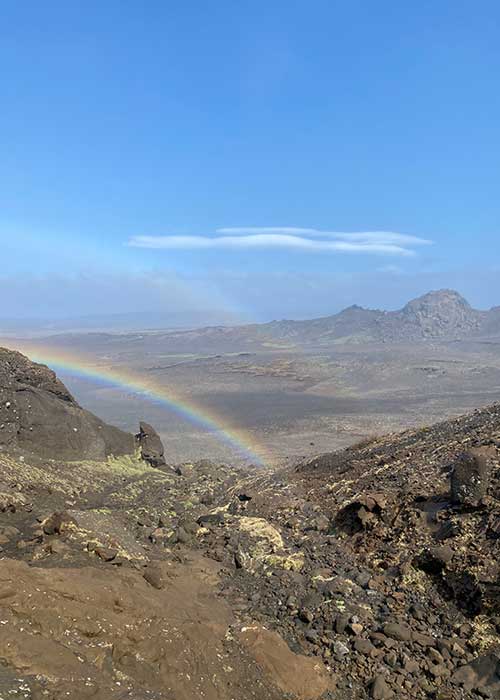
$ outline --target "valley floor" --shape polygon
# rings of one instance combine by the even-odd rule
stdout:
[[[368,437],[424,426],[484,406],[500,398],[500,353],[497,344],[465,341],[404,345],[335,346],[327,351],[323,348],[224,353],[218,355],[196,354],[188,355],[170,354],[167,349],[153,347],[147,353],[124,336],[104,343],[79,337],[73,342],[85,346],[92,365],[104,373],[110,367],[118,373],[130,369],[162,392],[172,391],[198,410],[217,417],[221,426],[232,425],[248,433],[250,443],[261,447],[273,465],[293,464],[306,457],[346,447]],[[170,462],[208,458],[243,463],[248,460],[192,422],[184,420],[175,412],[119,387],[109,387],[63,372],[62,378],[83,405],[124,430],[135,430],[138,415],[154,425],[162,436]]]

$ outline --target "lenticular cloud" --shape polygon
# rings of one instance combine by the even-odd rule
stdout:
[[[415,255],[414,247],[432,244],[430,240],[411,235],[384,231],[362,232],[343,232],[325,231],[309,228],[285,227],[231,227],[218,229],[214,235],[186,235],[154,236],[142,235],[134,236],[128,241],[128,245],[139,248],[199,250],[220,249],[232,250],[245,249],[285,249],[317,252],[378,254],[408,256]]]

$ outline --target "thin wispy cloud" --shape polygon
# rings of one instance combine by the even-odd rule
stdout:
[[[404,246],[407,245],[431,245],[432,241],[416,236],[394,232],[382,231],[350,232],[326,231],[310,228],[288,227],[229,227],[216,229],[217,234],[228,235],[278,234],[312,238],[329,238],[354,242],[375,243],[386,243]]]
[[[415,256],[414,247],[432,244],[429,240],[410,235],[392,232],[356,232],[352,233],[327,231],[312,229],[288,227],[232,227],[218,229],[215,235],[208,236],[192,235],[153,236],[141,235],[132,237],[128,242],[129,246],[140,248],[158,249],[201,250],[284,249],[317,252],[346,253],[357,253],[402,256]]]

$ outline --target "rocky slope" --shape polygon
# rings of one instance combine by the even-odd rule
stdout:
[[[338,453],[323,455],[281,472],[243,470],[205,461],[194,464],[153,466],[133,456],[66,463],[0,454],[0,540],[2,563],[0,582],[0,697],[53,698],[111,698],[284,700],[424,698],[451,700],[500,697],[500,466],[500,404],[470,415],[421,430],[377,438]],[[151,427],[142,425],[142,435],[152,436]],[[161,449],[155,444],[154,464]]]
[[[61,459],[104,459],[111,454],[118,455],[130,453],[134,448],[133,436],[105,423],[89,412],[81,408],[66,388],[57,378],[53,371],[45,366],[34,363],[20,353],[0,347],[0,449],[19,450],[49,458],[54,457]]]

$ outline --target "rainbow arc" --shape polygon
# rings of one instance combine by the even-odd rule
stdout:
[[[30,357],[33,361],[45,364],[58,373],[62,372],[93,381],[100,384],[121,389],[164,407],[176,415],[202,429],[252,463],[262,466],[271,465],[271,459],[266,449],[257,442],[251,433],[229,424],[228,420],[184,397],[174,388],[156,384],[151,378],[146,378],[140,374],[128,369],[97,366],[94,360],[76,353],[62,351],[50,346],[43,346],[32,343],[16,343],[16,349]]]

